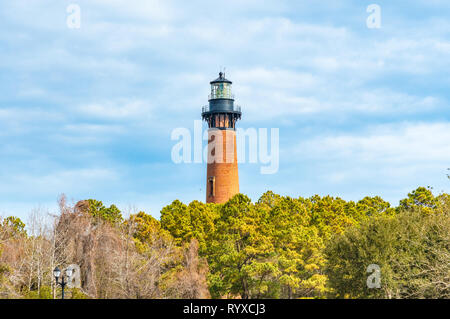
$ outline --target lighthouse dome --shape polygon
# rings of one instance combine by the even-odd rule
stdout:
[[[225,78],[225,74],[223,72],[219,72],[219,77],[216,79],[210,82],[210,84],[219,83],[227,83],[231,84],[233,83],[229,80]]]

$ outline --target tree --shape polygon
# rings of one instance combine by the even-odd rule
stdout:
[[[334,234],[339,233],[343,233],[347,227],[354,225],[360,217],[356,209],[356,206],[354,202],[346,202],[340,198],[334,198],[330,196],[321,197],[316,195],[308,199],[311,212],[311,224],[316,226],[318,228],[320,236],[325,239],[329,239]]]
[[[197,240],[199,244],[199,251],[201,255],[205,255],[207,244],[211,235],[215,233],[215,224],[219,214],[218,211],[221,205],[213,204],[207,204],[194,200],[187,206],[176,199],[169,205],[163,208],[161,212],[161,226],[168,231],[174,238],[176,243],[180,245],[184,242],[189,242],[193,239]]]
[[[115,224],[122,222],[123,218],[120,210],[114,205],[112,205],[108,208],[105,207],[102,202],[94,199],[87,200],[88,204],[88,211],[95,219],[99,219]],[[79,204],[82,205],[82,203]]]
[[[276,206],[280,201],[282,197],[280,195],[276,194],[271,191],[267,191],[261,196],[257,202],[257,206],[258,205],[262,208],[268,211],[269,210]]]
[[[27,235],[24,229],[25,226],[19,218],[13,217],[8,217],[4,219],[0,219],[0,298],[15,298],[19,297],[21,292],[26,285],[28,269],[25,260],[25,253],[29,244]]]
[[[218,297],[226,295],[236,295],[246,299],[259,296],[267,291],[267,285],[271,283],[264,278],[269,279],[271,275],[275,275],[277,271],[276,265],[272,258],[274,254],[273,246],[266,229],[264,210],[256,209],[247,196],[238,193],[220,208],[220,215],[216,224],[216,231],[213,238],[208,255],[208,262],[210,266],[211,274],[209,278],[210,290],[213,297]]]
[[[68,298],[218,298],[321,298],[325,296],[341,298],[449,298],[450,195],[445,193],[434,196],[429,188],[419,187],[394,207],[379,197],[365,197],[356,203],[336,197],[316,195],[310,198],[281,196],[270,191],[263,194],[254,205],[246,195],[238,194],[224,204],[205,204],[196,200],[186,205],[177,200],[162,209],[160,221],[142,211],[133,210],[125,214],[130,217],[124,220],[121,212],[114,204],[108,208],[100,201],[92,199],[78,202],[74,207],[68,205],[65,196],[59,197],[59,212],[53,216],[35,209],[25,224],[16,217],[0,218],[0,298],[53,298],[60,293],[60,288],[55,286],[52,271],[58,265],[62,270],[69,264],[78,264],[81,268],[81,288],[66,290]],[[367,289],[367,266],[377,263],[381,270],[381,289]]]
[[[160,221],[159,221],[150,215],[143,212],[139,212],[138,214],[130,215],[129,219],[124,223],[124,232],[127,233],[130,231],[134,234],[131,235],[136,239],[138,243],[143,244],[150,244],[159,237],[163,237],[170,238],[170,233],[162,229]],[[128,227],[132,227],[129,230]]]
[[[324,291],[326,278],[321,271],[324,261],[321,251],[323,247],[323,240],[320,238],[318,230],[314,225],[311,225],[311,213],[303,201],[290,198],[291,197],[283,197],[277,201],[270,211],[266,222],[271,226],[271,235],[276,255],[279,274],[277,279],[281,285],[282,293],[281,297],[286,298],[320,296]]]
[[[221,205],[211,203],[205,204],[195,200],[190,203],[187,210],[190,218],[190,226],[191,232],[184,237],[184,241],[188,242],[195,238],[198,242],[200,255],[205,256],[207,249],[208,244],[216,231],[216,222],[219,215],[219,210]]]
[[[5,234],[1,235],[4,237],[6,232],[10,238],[11,237],[26,235],[25,225],[20,218],[14,216],[10,216],[2,220],[0,218],[0,226]]]
[[[199,256],[199,245],[197,240],[193,239],[190,243],[183,248],[182,261],[181,259],[180,267],[173,268],[173,271],[168,272],[166,276],[167,280],[166,287],[166,295],[173,298],[192,299],[204,299],[210,297],[206,277],[209,270],[206,260],[200,257]]]
[[[121,245],[113,251],[114,262],[112,266],[113,272],[111,278],[115,286],[115,295],[122,298],[204,298],[208,296],[206,281],[207,266],[205,261],[198,256],[198,243],[194,240],[188,245],[177,247],[173,238],[168,231],[162,228],[160,222],[151,216],[143,212],[131,215],[124,223],[120,229]]]
[[[190,219],[190,216],[187,211],[187,206],[178,200],[175,200],[169,205],[165,207],[161,210],[161,218],[160,216],[161,225],[164,229],[168,230],[175,240],[176,244],[181,244],[184,239],[192,235],[192,227]]]
[[[432,192],[431,188],[420,187],[410,193],[408,193],[408,197],[400,201],[399,208],[398,206],[398,211],[405,210],[409,210],[417,208],[427,213],[432,213],[435,207],[436,209],[437,201]]]
[[[403,211],[396,216],[381,216],[372,218],[363,222],[357,227],[351,227],[343,234],[335,236],[329,243],[325,251],[328,261],[326,270],[329,280],[329,284],[337,297],[364,298],[450,298],[450,266],[448,262],[450,245],[450,211],[429,213],[417,206]],[[366,283],[368,275],[366,271],[369,264],[377,264],[381,269],[381,289],[369,289]]]

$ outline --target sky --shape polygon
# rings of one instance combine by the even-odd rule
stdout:
[[[0,5],[0,215],[26,217],[35,208],[56,212],[58,195],[65,193],[70,202],[91,198],[116,205],[126,213],[131,209],[144,211],[158,218],[161,208],[178,199],[186,203],[205,198],[206,163],[173,163],[170,152],[177,141],[171,140],[171,132],[179,126],[193,130],[195,120],[201,119],[201,107],[207,104],[210,83],[225,66],[227,78],[233,81],[233,91],[243,113],[239,128],[279,128],[279,170],[274,174],[260,174],[261,163],[243,163],[239,165],[240,191],[255,201],[268,189],[282,195],[309,197],[315,194],[333,196],[356,201],[366,196],[380,196],[394,205],[418,186],[430,186],[436,194],[450,191],[450,181],[445,177],[450,164],[450,2],[442,0],[376,1],[266,1],[70,0],[4,0]],[[381,28],[368,28],[366,21],[370,14],[366,10],[373,3],[381,8]],[[77,4],[80,9],[80,28],[69,28],[67,6]]]

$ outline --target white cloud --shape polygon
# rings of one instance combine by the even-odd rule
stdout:
[[[239,87],[252,87],[258,89],[276,88],[291,89],[298,89],[302,90],[314,88],[320,84],[319,79],[311,73],[293,71],[279,68],[269,69],[261,67],[257,67],[257,68],[237,70],[232,74],[234,79],[239,83]]]
[[[69,194],[78,193],[81,189],[85,192],[94,192],[103,186],[118,182],[119,174],[113,170],[105,168],[83,168],[81,169],[76,169],[53,171],[46,174],[32,174],[25,172],[21,173],[17,173],[13,175],[3,176],[0,186],[0,190],[2,194],[17,197],[56,196],[61,193],[65,192]]]
[[[341,132],[318,134],[295,145],[283,148],[280,155],[280,168],[290,176],[294,174],[299,178],[291,182],[308,194],[330,194],[348,199],[358,200],[367,195],[373,196],[378,195],[389,201],[394,205],[409,192],[420,186],[432,186],[436,194],[449,191],[449,184],[445,174],[450,165],[450,123],[446,122],[426,123],[395,123],[372,126],[349,133]]]
[[[347,101],[342,101],[342,106],[341,110],[346,111],[356,111],[368,113],[395,114],[426,113],[434,110],[442,106],[444,104],[438,98],[431,96],[416,96],[394,91],[389,89],[378,89],[374,90],[366,90],[357,92]],[[338,100],[336,104],[341,105]]]
[[[94,103],[82,105],[77,107],[76,110],[82,114],[99,119],[112,119],[124,121],[132,119],[147,120],[152,117],[154,111],[152,106],[148,101],[134,100],[128,100],[122,99],[115,101],[105,101],[101,103]]]
[[[395,165],[408,166],[423,163],[427,164],[432,163],[437,164],[450,163],[450,123],[399,123],[376,126],[365,132],[355,132],[351,134],[340,134],[336,136],[328,136],[316,137],[308,141],[303,142],[296,146],[294,153],[301,157],[325,158],[329,161],[368,163],[375,163],[379,165]]]
[[[162,0],[147,0],[143,1],[137,0],[90,0],[86,3],[86,7],[88,7],[92,4],[97,6],[96,10],[100,10],[110,14],[112,13],[134,19],[144,19],[147,21],[156,21],[160,22],[173,20],[178,17],[181,13],[177,6],[172,1]],[[81,4],[82,8],[83,4]]]
[[[304,180],[305,188],[325,190],[323,182],[350,187],[361,193],[364,186],[378,184],[388,191],[392,190],[386,180],[403,191],[413,183],[426,181],[429,174],[435,181],[442,168],[449,162],[449,123],[398,123],[374,125],[388,121],[446,120],[448,113],[448,96],[445,83],[449,84],[449,23],[444,11],[414,21],[405,14],[384,20],[382,30],[366,32],[364,7],[326,1],[317,7],[307,3],[245,1],[233,0],[219,5],[210,1],[183,1],[79,0],[83,16],[80,30],[69,30],[66,25],[66,2],[17,0],[1,2],[0,41],[5,49],[0,54],[0,68],[4,68],[2,104],[0,111],[1,164],[14,170],[2,170],[3,203],[14,198],[54,198],[62,191],[77,195],[88,191],[94,197],[112,184],[116,192],[101,192],[104,201],[124,202],[133,194],[143,202],[150,198],[152,203],[162,195],[166,204],[178,193],[184,194],[186,201],[193,196],[166,180],[171,172],[152,167],[140,170],[138,176],[119,176],[120,169],[135,167],[137,161],[164,162],[163,144],[167,144],[172,126],[190,126],[200,115],[200,106],[207,103],[208,84],[220,66],[227,66],[227,75],[235,84],[236,102],[243,106],[243,119],[257,125],[265,121],[280,127],[281,142],[303,130],[311,140],[298,144],[298,154],[288,149],[281,160],[293,165],[287,177],[274,176],[264,187],[280,185],[292,191],[301,179],[296,172],[300,160],[313,176]],[[196,189],[197,175],[181,187]],[[116,165],[103,171],[97,168],[99,163]],[[174,185],[163,194],[161,185]],[[189,174],[191,170],[181,170],[176,174]],[[130,141],[136,142],[136,148],[130,147]],[[252,184],[256,179],[247,173]],[[157,182],[147,183],[152,178],[158,178]],[[138,178],[145,180],[136,187]],[[336,193],[345,192],[340,186]]]
[[[401,116],[411,114],[420,114],[435,111],[446,106],[445,102],[435,96],[429,96],[413,95],[386,88],[365,88],[353,83],[343,83],[322,74],[314,74],[302,72],[290,71],[278,68],[272,69],[259,67],[254,69],[242,69],[232,73],[232,79],[236,84],[234,89],[237,103],[242,105],[246,115],[254,121],[270,119],[276,117],[296,116],[308,114],[322,114],[328,116],[336,115],[340,117],[350,114],[367,114],[390,115],[395,114]]]

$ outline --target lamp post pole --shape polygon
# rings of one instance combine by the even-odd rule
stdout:
[[[64,299],[64,291],[66,284],[64,276],[63,275],[62,280],[60,284],[61,288],[62,288],[62,292],[61,299]]]

